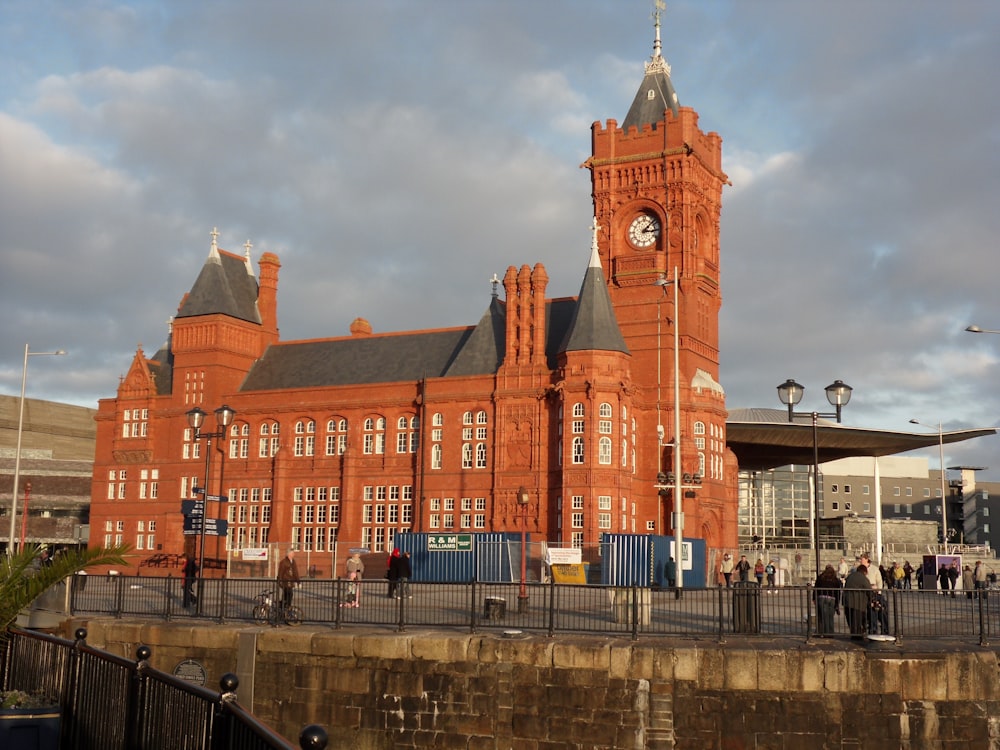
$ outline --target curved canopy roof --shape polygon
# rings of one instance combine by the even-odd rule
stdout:
[[[787,410],[753,408],[732,410],[726,423],[727,443],[737,456],[740,467],[761,470],[792,464],[812,464],[814,459],[813,427],[809,415],[796,415],[796,422],[787,422]],[[938,432],[922,432],[918,433],[848,427],[820,418],[817,422],[816,439],[820,463],[843,458],[862,456],[886,456],[939,445]],[[995,434],[997,430],[993,428],[944,431],[940,437],[947,444]]]

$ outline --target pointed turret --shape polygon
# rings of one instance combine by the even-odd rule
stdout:
[[[655,125],[663,120],[665,110],[670,110],[676,118],[679,110],[678,99],[670,78],[670,67],[661,54],[660,27],[660,15],[664,5],[662,0],[657,0],[654,16],[655,36],[651,61],[645,64],[645,76],[622,125],[626,133],[631,126],[641,130],[645,124]]]
[[[221,314],[255,323],[261,323],[261,317],[256,308],[258,289],[256,278],[247,272],[245,259],[219,250],[217,243],[218,230],[213,229],[210,253],[196,281],[182,303],[176,317],[184,318],[215,314]]]
[[[598,250],[598,225],[595,217],[592,227],[593,237],[591,260],[581,287],[572,321],[559,351],[561,353],[573,351],[615,351],[628,354],[629,351],[618,324],[608,291]]]

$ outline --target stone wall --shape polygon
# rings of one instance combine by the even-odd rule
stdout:
[[[66,627],[87,626],[89,644],[131,657],[140,643],[152,646],[152,666],[169,673],[185,658],[203,663],[213,689],[224,672],[234,671],[240,676],[239,701],[288,738],[296,738],[302,726],[317,722],[328,728],[331,748],[350,747],[365,750],[436,748],[556,750],[574,748],[736,750],[848,748],[857,749],[1000,748],[1000,693],[997,652],[989,648],[906,645],[875,651],[853,642],[672,641],[526,635],[508,638],[498,633],[472,635],[450,632],[364,633],[316,628],[267,628],[178,624],[146,624],[103,620],[69,622]]]

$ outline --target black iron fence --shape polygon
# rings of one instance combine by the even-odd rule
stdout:
[[[713,637],[724,641],[729,635],[850,638],[853,634],[840,596],[833,607],[823,610],[829,600],[820,600],[812,587],[761,587],[754,583],[736,584],[733,588],[667,589],[545,583],[410,583],[391,597],[387,580],[365,579],[355,589],[348,580],[304,580],[293,593],[295,616],[287,621],[343,627],[358,626],[385,626],[399,631],[422,627],[530,631],[548,633],[589,633],[655,636]],[[69,598],[72,613],[163,619],[200,618],[223,622],[255,621],[263,625],[285,624],[285,617],[263,617],[259,604],[264,598],[278,606],[281,598],[272,579],[206,579],[199,582],[196,601],[184,608],[180,579],[119,576],[87,576],[85,586],[77,580]],[[878,597],[879,609],[856,617],[866,633],[889,634],[898,642],[908,639],[940,639],[986,644],[1000,632],[1000,591],[952,592],[954,596],[931,590],[887,590]]]
[[[31,631],[12,629],[0,644],[0,688],[47,696],[58,706],[58,748],[68,750],[297,750],[294,746],[260,722],[234,700],[238,679],[230,673],[223,677],[219,693],[149,667],[150,648],[140,645],[135,662],[86,646],[86,630],[78,629],[75,642]],[[300,749],[323,750],[328,742],[324,729],[309,725],[300,733]]]

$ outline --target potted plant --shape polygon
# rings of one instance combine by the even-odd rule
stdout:
[[[74,574],[89,567],[100,565],[123,564],[127,547],[103,548],[64,552],[53,557],[41,556],[39,546],[30,546],[10,555],[0,556],[0,653],[6,648],[4,642],[9,636],[9,629],[15,622],[19,613],[28,606],[43,592]],[[58,696],[47,694],[41,690],[10,687],[0,683],[0,748],[7,750],[55,750],[59,746],[60,714]]]

